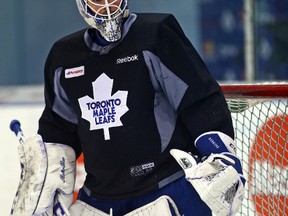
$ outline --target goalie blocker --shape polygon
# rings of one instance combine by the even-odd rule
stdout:
[[[240,161],[236,156],[236,150],[233,139],[223,133],[211,131],[213,132],[208,132],[201,135],[195,140],[195,145],[204,158],[203,162],[197,163],[193,156],[190,154],[180,150],[174,149],[170,151],[171,155],[175,158],[178,163],[184,170],[186,178],[192,185],[198,193],[202,200],[208,205],[215,215],[220,216],[228,216],[235,214],[239,209],[244,197],[244,191],[245,179],[243,175],[242,168]]]
[[[11,210],[10,215],[17,216],[46,215],[56,215],[69,216],[68,210],[71,205],[73,200],[73,196],[75,180],[75,170],[76,156],[74,150],[70,147],[65,145],[53,143],[44,143],[40,135],[34,135],[25,141],[25,139],[20,127],[20,123],[16,120],[11,122],[10,129],[14,131],[18,138],[20,143],[18,150],[21,167],[21,174],[18,187]]]

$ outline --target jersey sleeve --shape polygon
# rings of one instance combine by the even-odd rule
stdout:
[[[234,138],[234,132],[232,124],[231,114],[229,110],[222,91],[219,85],[209,72],[204,62],[196,50],[186,36],[175,18],[171,14],[161,25],[158,32],[158,38],[155,53],[159,57],[161,74],[158,77],[159,82],[168,98],[173,98],[169,100],[175,108],[178,114],[186,126],[194,140],[201,134],[208,131],[220,131]]]
[[[52,48],[48,56],[45,64],[44,73],[44,85],[45,103],[45,107],[43,112],[39,120],[39,125],[38,132],[42,137],[44,142],[48,142],[59,143],[64,144],[70,146],[75,150],[77,157],[81,154],[81,147],[77,133],[77,119],[75,114],[72,108],[69,103],[69,101],[65,95],[65,92],[63,91],[59,82],[59,76],[61,72],[61,68],[57,68],[57,64],[55,61],[54,49]]]

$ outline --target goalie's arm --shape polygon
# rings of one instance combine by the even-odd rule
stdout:
[[[39,121],[38,134],[41,135],[44,142],[58,143],[62,143],[69,146],[73,148],[76,154],[76,158],[78,158],[82,151],[77,131],[78,130],[77,123],[77,118],[75,113],[67,96],[60,83],[60,75],[57,69],[63,67],[60,65],[58,65],[57,60],[58,58],[54,56],[57,55],[58,51],[54,45],[51,49],[48,56],[46,60],[44,72],[44,79],[45,107]]]

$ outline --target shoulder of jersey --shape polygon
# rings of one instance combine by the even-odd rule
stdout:
[[[137,18],[141,23],[145,23],[153,25],[154,24],[159,24],[164,23],[171,19],[174,19],[174,16],[172,14],[164,13],[137,13]]]

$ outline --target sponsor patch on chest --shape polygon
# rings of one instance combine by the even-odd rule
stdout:
[[[85,71],[85,67],[83,66],[79,66],[81,67],[77,67],[68,69],[65,70],[65,78],[69,78],[78,77],[84,75]]]

